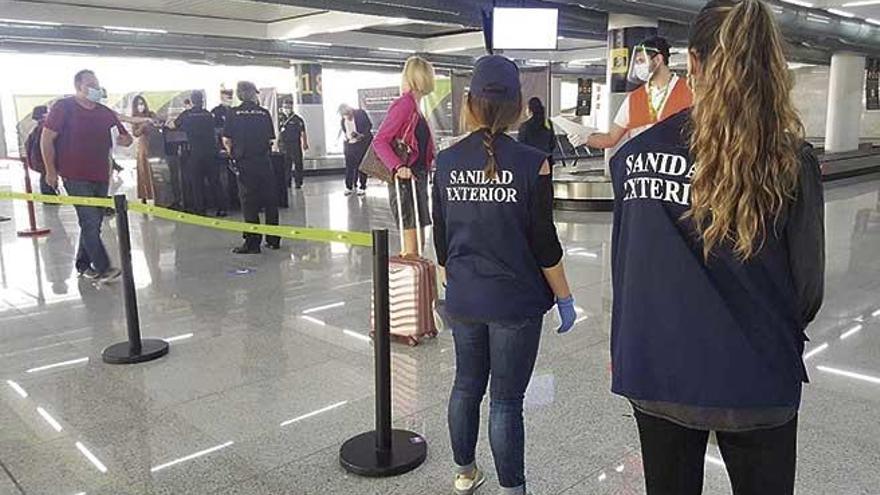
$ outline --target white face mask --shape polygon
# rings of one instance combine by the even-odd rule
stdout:
[[[99,103],[104,97],[104,92],[101,88],[87,87],[87,93],[86,98],[91,101],[95,103]]]
[[[643,63],[638,63],[634,65],[634,73],[635,77],[642,81],[647,82],[651,79],[652,75],[652,71],[650,69],[650,65],[647,61]]]
[[[146,109],[145,105],[141,104],[137,106],[137,110],[139,113],[143,113],[147,110]]]

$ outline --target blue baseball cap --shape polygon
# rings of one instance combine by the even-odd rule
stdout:
[[[487,55],[479,59],[475,65],[470,88],[470,94],[491,100],[502,101],[513,101],[521,97],[521,88],[519,67],[511,60],[499,55]]]

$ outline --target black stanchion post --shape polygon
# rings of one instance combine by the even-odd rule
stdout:
[[[103,361],[110,364],[130,364],[144,362],[159,358],[169,353],[169,346],[167,342],[157,339],[141,339],[139,320],[134,279],[132,270],[131,249],[127,201],[126,196],[121,194],[114,197],[116,212],[118,239],[122,277],[124,304],[128,336],[129,341],[111,345],[102,352]]]
[[[370,477],[388,477],[403,474],[413,470],[423,464],[427,456],[427,445],[424,438],[413,432],[392,429],[392,400],[391,375],[389,273],[388,269],[389,251],[387,230],[373,230],[373,275],[375,336],[374,347],[376,394],[376,430],[364,433],[349,439],[340,449],[340,462],[345,469],[354,474]]]
[[[388,232],[385,230],[374,232],[374,251],[373,282],[375,322],[376,322],[374,347],[375,385],[376,402],[375,406],[376,438],[376,450],[381,454],[388,453],[392,447],[392,404],[390,343],[390,313]]]

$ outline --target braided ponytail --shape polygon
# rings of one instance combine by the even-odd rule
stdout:
[[[497,177],[498,165],[495,154],[494,141],[498,134],[493,134],[489,129],[483,129],[483,145],[487,155],[487,159],[484,171],[485,178],[488,180],[492,180]]]
[[[507,131],[507,129],[521,122],[523,108],[521,97],[513,101],[497,101],[472,95],[468,95],[462,116],[465,126],[472,131],[482,132],[482,142],[487,158],[484,173],[487,180],[494,180],[498,175],[498,171],[501,165],[498,161],[495,148],[495,141],[499,135]]]

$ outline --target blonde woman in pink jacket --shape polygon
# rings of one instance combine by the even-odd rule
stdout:
[[[400,199],[394,184],[389,184],[389,195],[392,213],[399,224],[397,201],[401,201],[404,229],[401,235],[402,255],[416,255],[419,251],[417,229],[423,229],[432,223],[428,203],[429,175],[434,165],[435,149],[432,133],[426,119],[420,112],[420,102],[423,97],[433,92],[435,84],[434,67],[421,57],[413,56],[408,59],[403,70],[401,90],[403,94],[391,106],[373,141],[374,150],[382,162],[392,171],[400,182]],[[402,140],[410,150],[409,159],[403,162],[394,151],[394,141]],[[412,204],[412,187],[416,188],[416,205]],[[418,208],[420,225],[416,224],[415,207]]]

